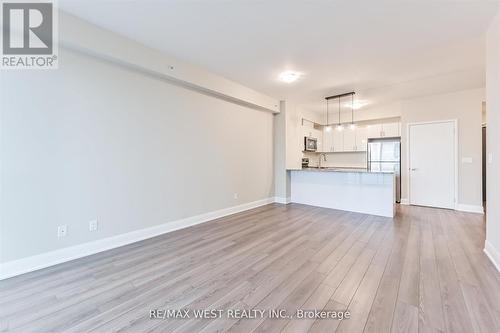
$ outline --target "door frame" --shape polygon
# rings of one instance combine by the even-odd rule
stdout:
[[[411,185],[410,176],[411,168],[410,164],[411,146],[410,130],[411,126],[432,124],[447,123],[452,123],[454,132],[454,204],[453,206],[456,211],[458,204],[458,119],[449,119],[447,120],[430,121],[420,122],[415,122],[407,123],[407,137],[406,144],[407,152],[406,156],[407,164],[407,176],[408,202],[409,205],[412,205],[411,196]]]

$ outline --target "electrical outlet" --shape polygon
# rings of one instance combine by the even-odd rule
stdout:
[[[58,238],[61,238],[66,236],[67,234],[67,225],[60,225],[62,226],[58,226],[57,233]]]
[[[97,231],[98,229],[98,220],[96,219],[94,220],[89,221],[89,231],[92,232]]]
[[[238,193],[234,193],[233,196],[234,199],[238,199]]]

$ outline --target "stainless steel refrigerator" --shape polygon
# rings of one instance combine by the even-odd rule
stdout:
[[[401,149],[400,138],[379,138],[375,139],[368,139],[367,162],[367,168],[369,172],[388,172],[386,171],[394,172],[396,176],[396,202],[400,203],[401,195]]]

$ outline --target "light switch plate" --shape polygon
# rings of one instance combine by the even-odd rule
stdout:
[[[493,160],[493,156],[492,153],[489,153],[488,156],[488,163],[491,164]]]
[[[469,164],[473,163],[473,161],[472,157],[462,157],[462,163],[465,164]]]
[[[61,238],[66,236],[67,234],[67,225],[60,225],[59,227],[58,225],[57,234],[58,238]]]

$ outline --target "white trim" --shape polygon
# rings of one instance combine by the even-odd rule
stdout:
[[[400,204],[403,205],[409,205],[409,200],[406,198],[401,198],[400,200]]]
[[[407,124],[407,136],[406,141],[407,151],[406,155],[407,161],[407,181],[408,203],[410,205],[412,205],[411,200],[411,196],[410,171],[411,167],[410,162],[410,127],[416,125],[434,124],[443,123],[447,123],[451,122],[454,126],[454,164],[454,195],[455,199],[454,204],[454,209],[458,210],[457,206],[458,206],[458,149],[458,119],[449,119],[447,120],[442,120],[422,122],[413,122]]]
[[[497,270],[499,273],[500,271],[500,252],[495,249],[491,243],[486,240],[485,243],[484,252],[493,264]]]
[[[461,204],[457,204],[456,206],[456,210],[459,211],[475,213],[484,214],[484,210],[483,206],[475,205]]]
[[[188,227],[233,214],[265,205],[276,201],[271,197],[203,214],[175,221],[171,221],[163,224],[118,235],[69,247],[64,248],[0,264],[0,280],[48,267],[122,246]]]
[[[291,198],[289,197],[274,197],[274,202],[277,203],[283,204],[287,204],[291,203]]]

